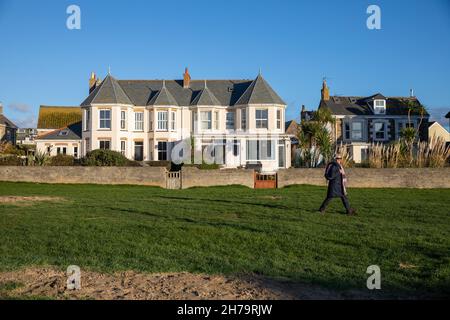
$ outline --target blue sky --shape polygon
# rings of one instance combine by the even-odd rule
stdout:
[[[347,1],[246,1],[242,0],[140,1],[102,1],[56,0],[40,1],[0,0],[0,98],[7,116],[23,127],[35,124],[39,105],[79,105],[87,95],[89,73],[94,71],[104,78],[110,65],[112,74],[119,79],[167,79],[180,78],[187,65],[193,79],[255,78],[260,67],[263,75],[288,104],[287,119],[297,118],[301,105],[305,104],[308,109],[316,109],[319,102],[321,82],[324,75],[328,78],[331,94],[350,95],[370,95],[377,92],[394,96],[408,95],[410,87],[436,118],[450,111],[450,0],[408,1],[351,0]],[[66,9],[71,3],[81,7],[81,30],[67,30],[66,25]],[[367,8],[371,3],[381,7],[381,30],[370,30],[366,28]]]

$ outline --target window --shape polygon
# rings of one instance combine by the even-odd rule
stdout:
[[[167,142],[163,141],[159,141],[161,142],[158,142],[158,160],[162,161],[163,160],[167,160]]]
[[[345,122],[344,125],[344,139],[346,140],[350,140],[350,124],[349,122]]]
[[[67,153],[67,148],[65,147],[57,147],[57,155],[61,154],[66,155]]]
[[[373,123],[374,135],[374,140],[382,140],[380,141],[386,140],[386,124],[383,122],[375,122]]]
[[[67,136],[68,134],[68,130],[62,130],[57,134],[60,136]]]
[[[134,160],[139,161],[143,161],[144,158],[143,151],[144,150],[143,143],[142,141],[136,141],[134,142],[135,150]]]
[[[73,148],[73,154],[74,158],[78,158],[78,147],[76,146],[74,147]]]
[[[122,110],[121,113],[121,120],[120,124],[121,130],[125,130],[126,128],[126,111]]]
[[[247,125],[246,126],[247,113],[246,109],[241,109],[241,129],[244,130],[245,130]]]
[[[200,114],[201,120],[200,118],[201,124],[201,129],[204,130],[210,130],[211,128],[211,115],[212,117],[211,111],[206,111],[208,112],[200,112]],[[217,124],[217,119],[216,122]]]
[[[240,144],[238,140],[234,139],[233,142],[233,156],[238,157],[236,156],[240,156],[239,155]]]
[[[351,136],[352,140],[362,140],[363,138],[363,123],[360,121],[353,121],[351,125]]]
[[[277,120],[276,125],[277,123],[277,129],[281,129],[281,110],[279,109],[277,109],[276,116],[277,114],[276,122]]]
[[[273,140],[247,140],[247,160],[251,161],[260,160],[273,160],[275,159],[274,154],[274,150],[275,144],[271,141]]]
[[[397,133],[397,138],[399,138],[403,129],[406,128],[415,128],[415,126],[414,122],[410,122],[407,120],[399,120],[397,123],[397,130],[396,135]]]
[[[121,154],[125,156],[126,154],[126,141],[124,140],[119,141],[121,142]]]
[[[374,100],[374,113],[377,114],[385,114],[386,108],[386,101],[384,100]]]
[[[153,110],[150,110],[149,115],[150,131],[153,131]]]
[[[158,125],[157,127],[158,131],[167,131],[168,129],[168,112],[166,111],[160,111],[157,113],[158,119]]]
[[[268,110],[266,109],[256,109],[255,120],[256,118],[256,128],[263,129],[267,129],[268,127]]]
[[[50,155],[51,153],[51,146],[47,146],[47,155]]]
[[[90,145],[90,139],[86,138],[85,141],[85,152],[89,152],[91,148]]]
[[[89,130],[90,126],[90,109],[85,109],[84,114],[85,112],[84,126],[84,130],[87,131]]]
[[[111,129],[111,110],[100,110],[100,129]]]
[[[109,150],[110,148],[110,140],[99,140],[99,149]]]
[[[176,117],[176,113],[172,111],[171,114],[171,130],[174,131],[175,129]]]
[[[235,112],[227,112],[226,115],[226,129],[232,130],[233,128],[234,130],[235,122]]]
[[[142,112],[135,112],[135,131],[143,131],[144,129],[144,113]]]

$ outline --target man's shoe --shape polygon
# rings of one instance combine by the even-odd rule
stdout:
[[[352,208],[346,213],[351,216],[357,215],[356,214],[356,210]]]

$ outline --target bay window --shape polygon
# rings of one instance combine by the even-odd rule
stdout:
[[[158,121],[158,125],[157,127],[158,131],[167,131],[168,129],[168,111],[158,111],[157,113]]]
[[[176,113],[172,111],[171,114],[171,130],[174,131],[175,131],[176,115]]]
[[[144,129],[144,112],[135,112],[135,131],[143,131]]]
[[[246,130],[247,122],[247,110],[245,109],[241,109],[241,128],[242,130]]]
[[[204,130],[210,130],[212,127],[212,121],[211,116],[212,118],[212,112],[210,111],[202,111],[200,113],[201,129]],[[216,122],[217,124],[217,119]]]
[[[121,130],[125,130],[126,128],[126,111],[122,110],[121,111],[121,115],[120,126]]]
[[[235,128],[235,112],[227,112],[226,115],[226,129],[231,130]]]

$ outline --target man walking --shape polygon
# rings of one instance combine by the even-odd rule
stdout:
[[[348,215],[356,215],[356,209],[351,208],[347,197],[346,186],[346,178],[344,169],[342,165],[342,156],[339,154],[335,156],[335,160],[329,163],[326,168],[325,173],[325,177],[328,181],[328,189],[326,198],[319,209],[320,213],[324,214],[326,207],[333,198],[337,197],[341,198]]]

